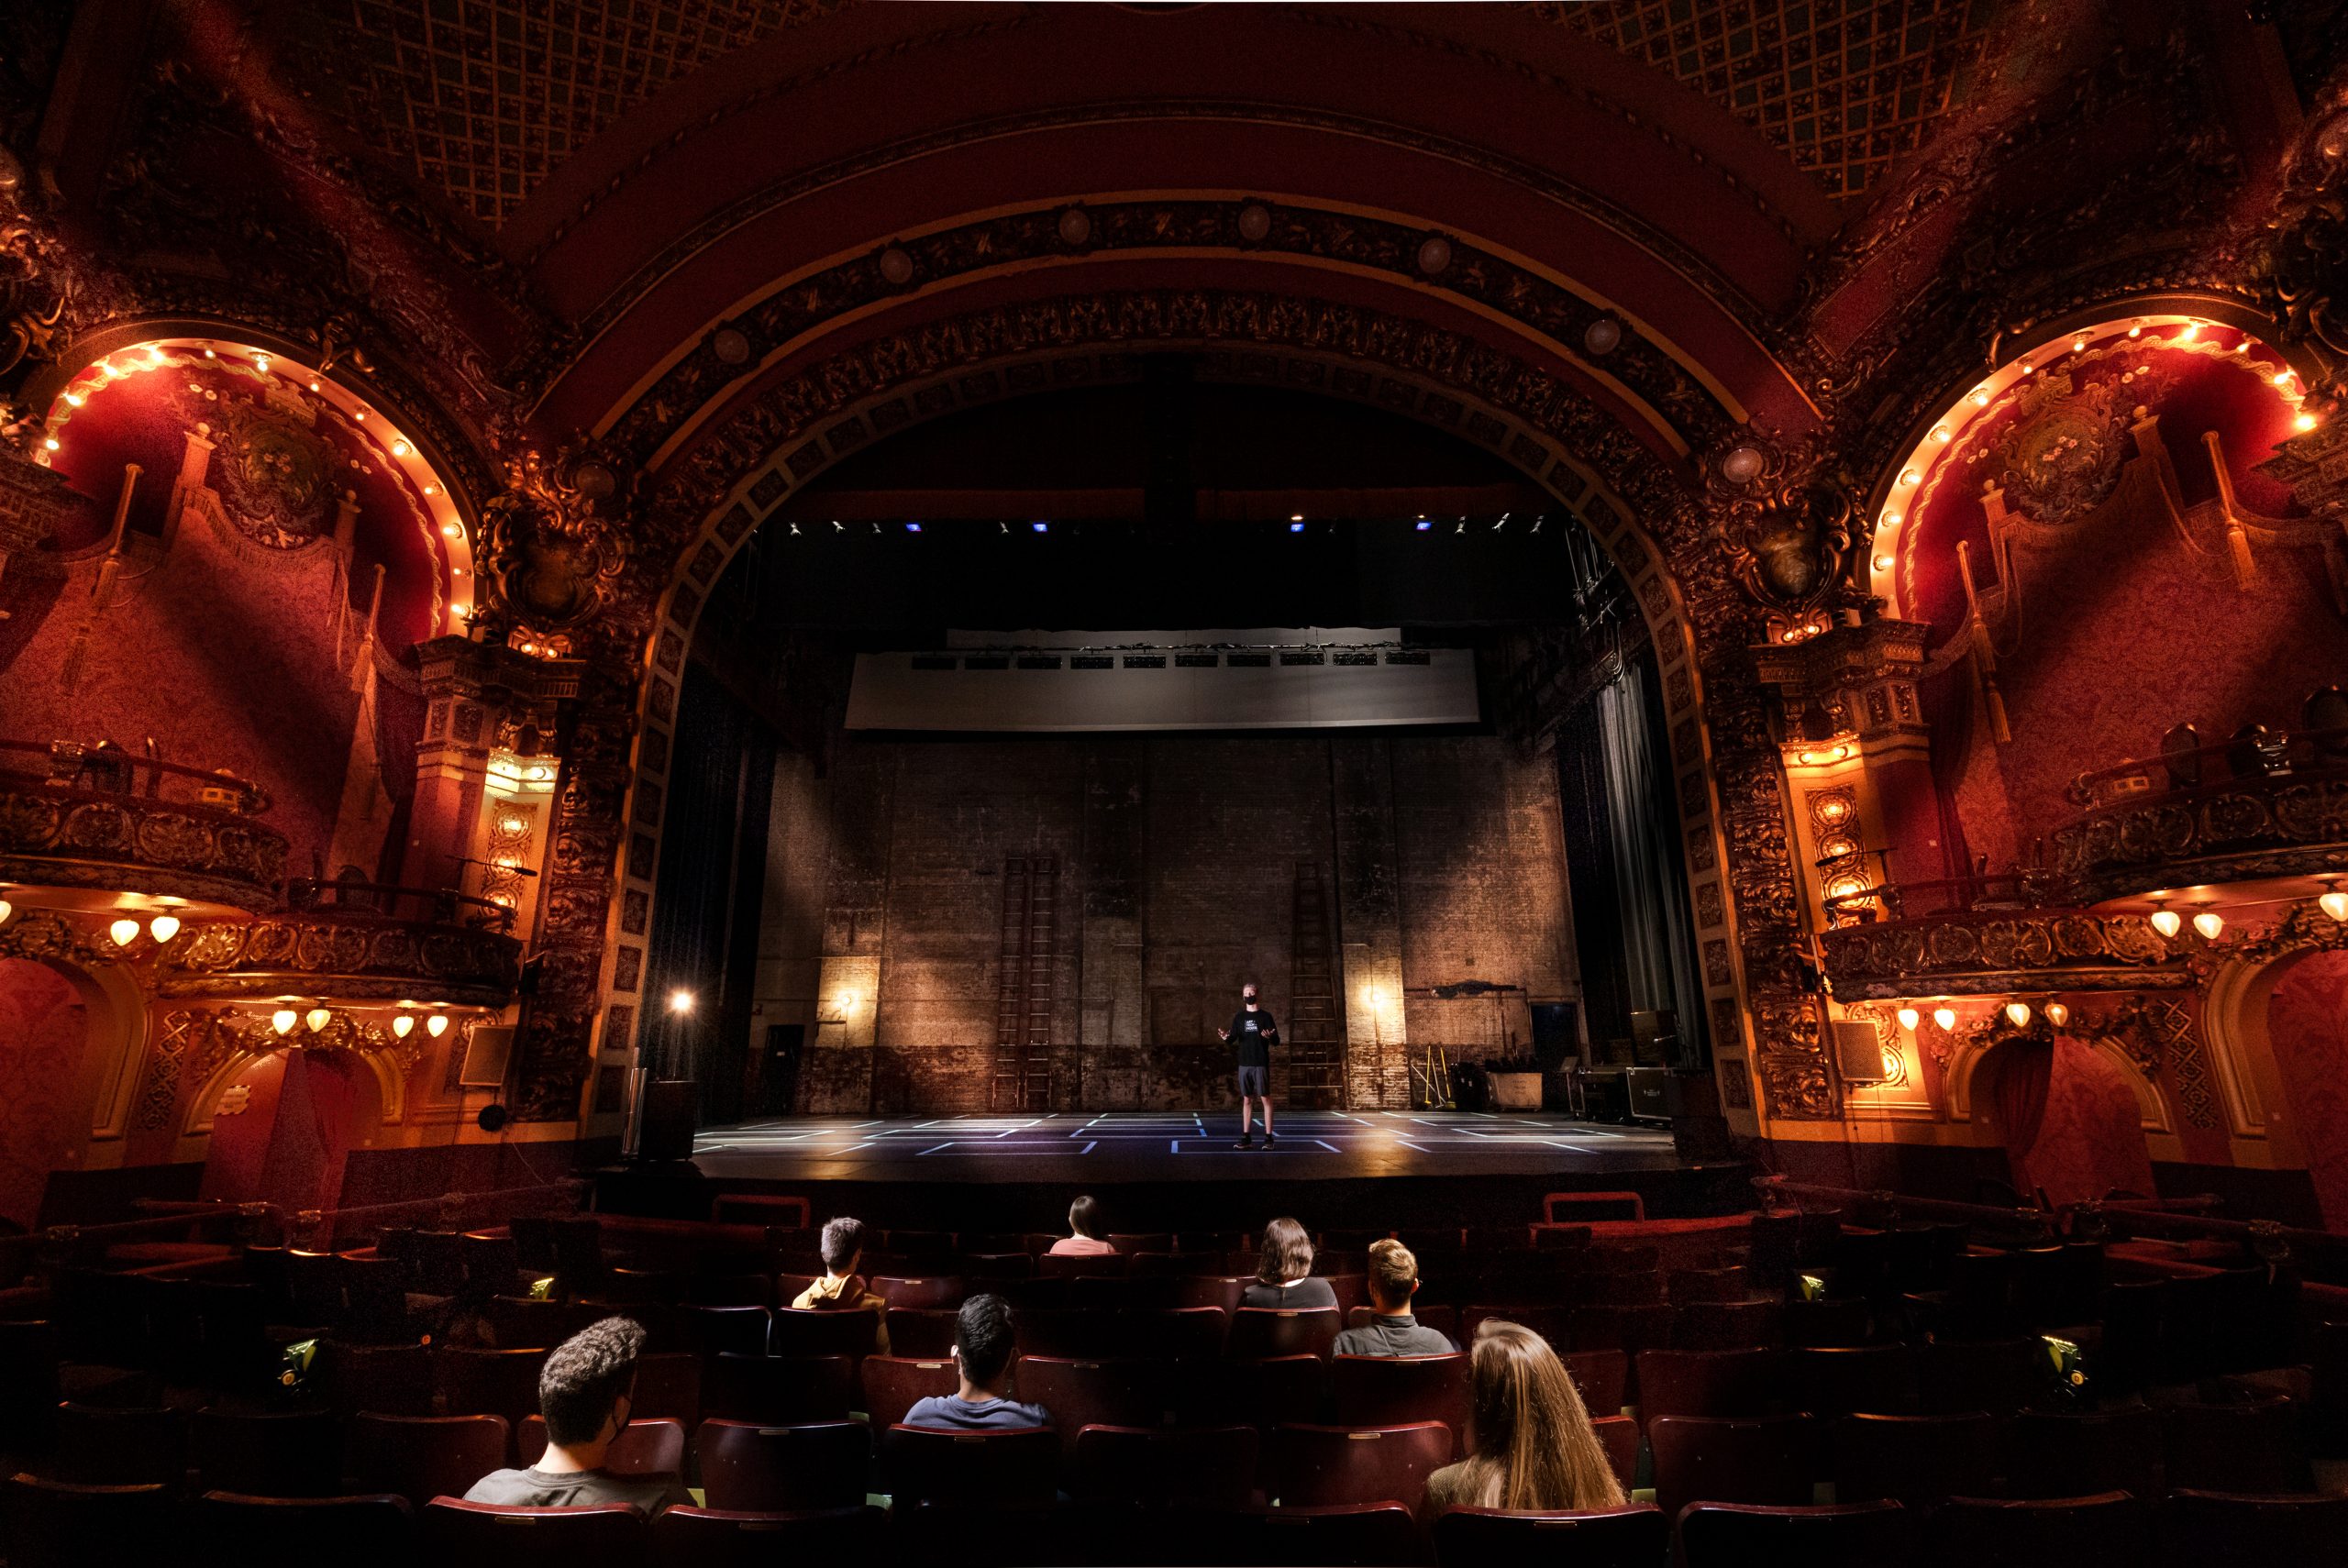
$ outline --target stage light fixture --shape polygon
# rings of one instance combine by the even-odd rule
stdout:
[[[1954,1010],[1944,1005],[1934,1010],[1933,1017],[1936,1024],[1944,1032],[1953,1030],[1956,1021],[1956,1015]]]
[[[1290,521],[1295,524],[1299,524],[1302,523],[1306,520],[1303,514],[1291,514]]]
[[[167,912],[156,915],[150,922],[148,929],[152,939],[159,944],[168,943],[177,934],[183,924],[177,916]]]
[[[1911,1031],[1917,1029],[1921,1017],[1920,1010],[1911,1005],[1899,1009],[1897,1013],[1898,1021],[1902,1028]]]
[[[401,1013],[394,1016],[391,1023],[391,1030],[395,1038],[404,1040],[413,1032],[416,1021],[412,1014]]]
[[[1288,526],[1290,534],[1302,534],[1305,530],[1305,525],[1300,521],[1292,521]]]
[[[308,1010],[304,1021],[312,1032],[322,1032],[332,1021],[333,1013],[324,1006]]]
[[[2032,1010],[2027,1003],[2017,1000],[2007,1003],[2003,1010],[2006,1017],[2013,1026],[2020,1028],[2028,1025]]]
[[[908,521],[904,525],[906,533],[919,534],[923,532],[923,525],[917,521]]]
[[[2222,931],[2225,923],[2223,918],[2212,911],[2204,910],[2193,918],[2194,928],[2205,940],[2215,941]]]
[[[679,988],[671,991],[668,999],[668,1007],[671,1013],[681,1015],[691,1013],[695,1008],[695,999],[693,993],[686,989]]]
[[[140,923],[135,919],[126,917],[115,920],[108,928],[110,937],[117,946],[127,947],[136,941],[140,932]]]
[[[1033,521],[1030,525],[1033,532],[1039,534],[1048,533],[1049,525],[1047,521]]]
[[[445,1014],[435,1013],[428,1016],[426,1021],[426,1027],[428,1034],[436,1039],[446,1033],[450,1021]]]
[[[1418,520],[1414,525],[1415,531],[1423,532],[1432,531],[1432,523],[1423,518]]]
[[[281,1036],[289,1034],[299,1020],[294,1010],[289,1008],[276,1010],[271,1016],[271,1025],[274,1032]]]

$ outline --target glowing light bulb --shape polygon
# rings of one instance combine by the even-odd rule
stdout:
[[[1976,389],[1971,394],[1971,400],[1977,407],[1986,407],[1990,401],[1991,395],[1988,387],[1983,386]]]
[[[312,380],[308,384],[308,389],[315,392],[321,391],[321,382],[316,380]]]
[[[391,1023],[391,1030],[395,1038],[405,1039],[414,1030],[416,1021],[413,1015],[402,1013],[394,1016]]]
[[[2303,433],[2314,429],[2318,423],[2316,416],[2311,414],[2303,411],[2295,414],[2293,422],[2295,429]]]
[[[2148,917],[2149,922],[2159,934],[2165,938],[2174,938],[2182,927],[2182,918],[2176,911],[2164,908],[2156,910]]]
[[[182,927],[182,922],[177,916],[168,913],[161,913],[152,918],[148,928],[150,935],[157,944],[168,943],[176,935]]]
[[[1903,486],[1912,486],[1920,482],[1921,475],[1917,469],[1912,468],[1902,470],[1898,482]]]
[[[2317,901],[2322,912],[2336,922],[2348,923],[2348,893],[2333,890],[2321,894]],[[6,900],[0,900],[0,911],[5,911]],[[0,921],[6,919],[6,912],[0,912]]]
[[[2214,941],[2221,934],[2225,923],[2222,917],[2211,911],[2205,911],[2196,914],[2193,920],[2194,929],[2206,940]]]
[[[279,1009],[271,1014],[271,1024],[274,1032],[281,1036],[288,1034],[298,1021],[298,1015],[293,1009]]]
[[[0,897],[0,923],[5,923],[14,912],[12,904],[4,897]]]
[[[2070,1015],[2070,1010],[2066,1004],[2057,1001],[2049,1001],[2043,1010],[2049,1021],[2058,1029],[2066,1025]]]
[[[83,406],[86,400],[83,393],[76,392],[68,392],[65,395],[65,401],[71,405],[76,407]]]
[[[2018,369],[2021,374],[2026,376],[2032,374],[2034,370],[2034,367],[2031,361],[2026,359],[2020,362]]]
[[[1911,1006],[1899,1008],[1897,1016],[1902,1029],[1912,1031],[1918,1026],[1921,1017],[1919,1010]]]
[[[59,450],[61,444],[58,438],[54,436],[49,436],[44,439],[43,445],[45,449],[53,452]]]
[[[313,1032],[322,1032],[332,1021],[333,1014],[330,1010],[323,1007],[310,1009],[305,1016],[305,1021]]]
[[[1886,512],[1882,516],[1881,526],[1885,528],[1897,527],[1902,520],[1903,514],[1897,510]]]
[[[2026,1026],[2032,1015],[2032,1010],[2028,1004],[2018,1000],[2008,1003],[2003,1010],[2007,1019],[2017,1028]]]
[[[216,359],[216,351],[212,348],[207,347],[203,351],[205,359]]]
[[[1888,571],[1894,564],[1894,558],[1888,554],[1877,554],[1873,560],[1874,569],[1877,571]]]
[[[412,448],[409,443],[403,437],[394,439],[390,446],[393,457],[404,458],[411,454]]]
[[[2132,339],[2140,337],[2143,329],[2142,324],[2132,324],[2128,330],[2127,337]]]
[[[1933,1016],[1935,1022],[1944,1032],[1953,1030],[1956,1020],[1956,1015],[1953,1009],[1943,1005],[1934,1010]]]
[[[136,941],[141,930],[140,923],[135,919],[126,917],[114,921],[109,927],[109,936],[117,946],[127,947]]]
[[[2287,387],[2293,379],[2290,371],[2285,370],[2276,373],[2271,377],[2271,383],[2278,388]]]
[[[669,1010],[673,1013],[681,1015],[692,1012],[695,1005],[695,999],[691,991],[681,988],[672,991],[668,998]]]
[[[428,496],[437,494],[437,487],[431,483],[426,483],[423,487],[423,493]]]
[[[446,1033],[450,1021],[445,1014],[435,1013],[426,1017],[426,1023],[427,1033],[436,1039]]]
[[[265,375],[269,372],[271,361],[270,356],[263,354],[256,354],[254,358],[254,363],[257,370]]]
[[[2185,325],[2179,335],[2179,342],[2192,342],[2198,337],[2202,325],[2198,320]]]

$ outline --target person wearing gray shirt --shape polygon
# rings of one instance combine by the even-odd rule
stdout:
[[[630,1420],[637,1365],[647,1333],[630,1320],[611,1317],[571,1337],[549,1354],[539,1378],[539,1398],[548,1434],[547,1449],[530,1467],[493,1470],[466,1492],[464,1501],[505,1507],[578,1507],[617,1503],[630,1505],[648,1515],[692,1498],[674,1474],[620,1474],[604,1468],[607,1452]]]
[[[1457,1347],[1442,1332],[1420,1325],[1411,1311],[1412,1299],[1419,1286],[1415,1256],[1398,1240],[1384,1237],[1370,1243],[1368,1257],[1368,1281],[1374,1313],[1368,1325],[1342,1331],[1335,1340],[1334,1354],[1398,1357],[1456,1353]]]

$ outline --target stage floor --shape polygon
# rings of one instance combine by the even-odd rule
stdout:
[[[1687,1171],[1667,1130],[1592,1122],[1538,1113],[1280,1110],[1277,1147],[1238,1150],[1236,1113],[1126,1112],[861,1119],[790,1118],[704,1130],[695,1139],[692,1165],[711,1181],[975,1182],[979,1183],[1306,1180],[1391,1176],[1548,1176],[1582,1178]]]

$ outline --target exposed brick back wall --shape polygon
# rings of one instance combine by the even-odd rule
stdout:
[[[1257,979],[1277,1018],[1291,1020],[1297,867],[1310,865],[1324,890],[1348,1104],[1360,1109],[1409,1104],[1409,1059],[1431,1042],[1469,1057],[1530,1047],[1529,1003],[1577,997],[1554,770],[1493,737],[1341,734],[1256,737],[1092,737],[900,741],[836,736],[826,778],[790,757],[776,771],[756,1026],[799,1022],[806,1031],[796,1104],[816,1113],[939,1114],[992,1109],[1006,860],[1050,858],[1054,922],[1036,970],[1047,978],[1052,1103],[1055,1109],[1186,1109],[1233,1104],[1229,1050],[1215,1039],[1244,978]],[[1523,987],[1527,994],[1443,1001],[1426,991],[1468,978]]]

